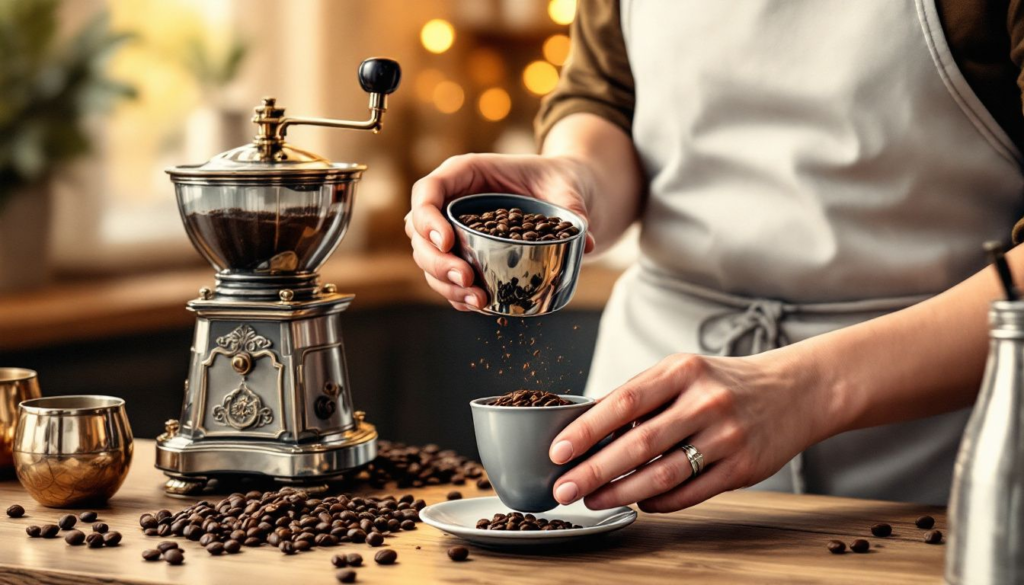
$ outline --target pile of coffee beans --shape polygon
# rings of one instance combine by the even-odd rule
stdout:
[[[564,520],[538,518],[532,514],[524,514],[517,512],[511,512],[507,514],[496,513],[491,520],[485,518],[477,521],[476,528],[483,530],[514,531],[544,531],[578,529],[583,527]]]
[[[176,536],[199,542],[212,555],[238,552],[241,546],[258,547],[265,544],[276,547],[284,554],[293,554],[317,547],[332,547],[344,542],[365,543],[373,547],[382,546],[385,537],[406,530],[414,530],[420,520],[419,512],[426,504],[410,495],[392,496],[352,497],[345,495],[320,499],[311,497],[303,490],[284,488],[274,492],[253,491],[245,494],[233,494],[216,503],[203,501],[175,513],[165,510],[141,515],[139,521],[144,533],[150,536],[167,537]]]
[[[479,463],[459,454],[452,450],[443,450],[436,445],[413,446],[385,441],[378,441],[378,457],[368,466],[362,478],[375,488],[379,489],[384,488],[389,481],[394,481],[399,489],[443,484],[464,485],[468,479],[477,480],[478,489],[490,489],[489,481],[481,483],[484,471]]]
[[[552,241],[568,239],[578,234],[579,229],[569,222],[557,217],[550,217],[537,213],[525,213],[519,208],[501,209],[478,214],[463,214],[458,217],[459,222],[478,232],[512,240],[527,241]]]
[[[535,407],[560,406],[572,404],[573,403],[555,394],[548,392],[536,390],[528,390],[524,389],[511,392],[502,396],[489,404],[493,406],[514,407]]]

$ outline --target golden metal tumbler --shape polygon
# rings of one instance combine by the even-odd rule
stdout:
[[[4,367],[0,369],[0,472],[8,472],[13,469],[12,449],[18,420],[18,406],[22,401],[40,397],[41,395],[36,372],[29,369]]]

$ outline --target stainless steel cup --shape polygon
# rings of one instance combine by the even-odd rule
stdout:
[[[476,271],[476,284],[488,293],[488,302],[480,311],[490,314],[519,317],[544,315],[562,309],[574,295],[584,250],[587,222],[580,216],[564,208],[529,197],[507,194],[478,194],[454,200],[448,204],[447,215],[454,228],[458,245],[456,250]],[[519,207],[526,213],[539,213],[571,222],[580,232],[574,236],[564,240],[548,241],[514,241],[473,231],[456,220],[462,214],[478,214],[497,209]]]
[[[16,472],[23,486],[36,501],[47,507],[74,507],[105,502],[117,492],[128,473],[133,453],[133,437],[121,398],[102,396],[63,396],[31,399],[21,403],[19,410],[19,422],[13,450]]]
[[[559,504],[553,497],[554,484],[562,474],[573,467],[582,457],[563,465],[553,464],[548,455],[550,446],[557,434],[596,403],[589,397],[565,395],[564,399],[571,401],[571,405],[543,407],[503,407],[490,405],[498,396],[477,399],[470,402],[477,444],[482,463],[501,502],[515,511],[536,513],[551,510]]]
[[[42,396],[41,395],[36,371],[20,368],[0,368],[0,472],[10,472],[13,468],[12,450],[18,421],[18,406],[22,401]]]

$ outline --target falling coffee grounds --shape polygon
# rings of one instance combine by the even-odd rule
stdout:
[[[559,406],[572,404],[573,403],[555,394],[549,392],[534,390],[524,390],[515,391],[502,396],[489,404],[493,406],[514,407],[536,407]]]
[[[539,518],[531,514],[524,514],[517,512],[511,512],[507,514],[496,513],[491,520],[485,518],[477,521],[476,528],[483,530],[512,531],[544,531],[578,529],[583,527],[564,520]]]

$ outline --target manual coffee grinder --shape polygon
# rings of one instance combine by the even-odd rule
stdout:
[[[387,97],[400,83],[400,65],[389,59],[368,59],[360,65],[357,78],[369,97],[370,119],[361,122],[287,116],[271,97],[255,108],[256,137],[251,143],[216,156],[204,164],[169,168],[184,226],[194,246],[216,269],[214,290],[203,288],[187,305],[197,319],[180,420],[170,420],[157,442],[156,466],[170,476],[164,490],[175,495],[194,493],[214,477],[261,476],[281,482],[320,488],[347,471],[369,463],[376,455],[377,432],[352,405],[339,318],[354,296],[340,293],[334,284],[321,284],[317,271],[342,240],[350,219],[356,185],[367,166],[333,162],[284,142],[288,126],[312,125],[380,132]]]

